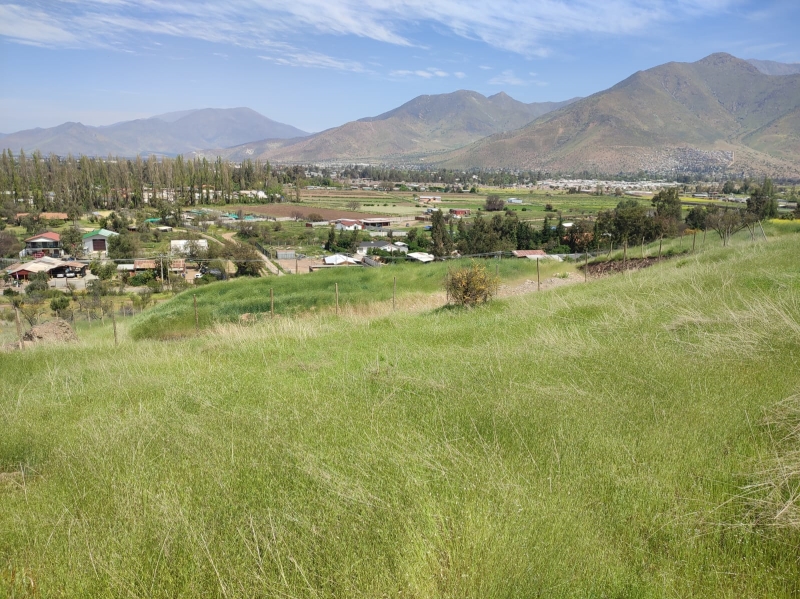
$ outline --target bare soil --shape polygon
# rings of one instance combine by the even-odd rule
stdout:
[[[61,319],[54,319],[54,320],[33,326],[32,328],[23,335],[23,341],[27,343],[54,342],[71,342],[78,341],[78,338],[70,324]]]
[[[290,217],[297,213],[302,213],[304,219],[311,213],[318,214],[327,220],[334,220],[343,218],[350,219],[377,218],[385,217],[385,215],[356,212],[324,208],[320,208],[312,206],[302,206],[286,204],[270,204],[266,205],[252,205],[232,206],[228,209],[233,212],[240,209],[246,213],[260,214],[275,217]]]
[[[647,257],[645,258],[634,258],[628,259],[625,263],[621,260],[613,260],[604,262],[592,263],[588,264],[589,272],[589,277],[597,277],[609,275],[627,271],[633,271],[648,267],[658,263],[659,259],[656,257]],[[583,269],[584,265],[579,267]]]

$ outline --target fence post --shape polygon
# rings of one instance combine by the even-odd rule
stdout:
[[[696,241],[696,229],[693,234],[693,240],[692,249],[692,253],[696,252],[695,251]]]
[[[663,239],[663,235],[661,235],[659,240],[659,244],[658,259],[660,262],[662,255],[662,249]]]
[[[338,283],[339,282],[335,283],[335,288],[336,308],[336,314],[338,317],[339,311],[339,296]]]
[[[540,257],[538,256],[536,257],[537,273],[537,291],[540,291]]]
[[[112,310],[111,312],[113,329],[115,346],[116,348],[118,345],[118,340],[116,323],[115,314],[112,305]]]
[[[197,306],[197,301],[196,294],[193,294],[194,313],[195,319],[195,323],[196,331],[199,331],[199,318]]]
[[[18,337],[19,349],[21,350],[24,348],[22,331],[18,308],[15,306],[14,308],[15,312],[16,326]]]
[[[270,288],[270,310],[271,318],[274,318],[274,297],[273,288]]]
[[[393,311],[397,310],[396,309],[396,277],[395,275],[393,282],[393,294],[392,298],[393,304]]]
[[[588,249],[585,253],[585,282],[588,282]]]
[[[627,243],[627,238],[624,243],[623,252],[623,270],[627,270],[627,248],[628,244]]]

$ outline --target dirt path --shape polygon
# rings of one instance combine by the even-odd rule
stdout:
[[[527,280],[522,283],[513,284],[511,285],[501,284],[498,290],[497,297],[507,297],[537,292],[537,280]],[[553,277],[542,280],[539,288],[543,291],[557,287],[583,282],[585,277],[581,274],[572,272],[565,277]]]
[[[266,256],[260,252],[256,248],[256,252],[264,264],[267,270],[274,274],[281,277],[284,273],[280,271],[274,263]],[[236,232],[234,231],[229,231],[222,234],[223,238],[233,243],[240,243],[234,239]]]

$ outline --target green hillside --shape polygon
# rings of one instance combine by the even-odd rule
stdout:
[[[800,591],[800,531],[782,526],[766,490],[744,488],[762,481],[776,448],[764,415],[800,390],[800,277],[796,233],[754,243],[742,236],[729,248],[713,248],[636,272],[499,301],[477,309],[307,315],[242,326],[230,323],[193,338],[168,342],[131,339],[122,326],[120,347],[115,348],[109,327],[82,330],[78,347],[46,347],[0,355],[0,595],[20,597],[635,597],[796,597]]]

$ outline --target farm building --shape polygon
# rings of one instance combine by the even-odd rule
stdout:
[[[461,209],[457,208],[453,209],[450,209],[449,211],[451,215],[461,217],[465,216],[469,216],[471,214],[471,210],[462,208]]]
[[[64,261],[50,256],[46,256],[29,262],[13,265],[6,269],[7,274],[16,280],[27,280],[30,275],[43,272],[48,274],[48,276],[60,278],[62,277],[71,278],[77,276],[84,276],[87,268],[85,264],[75,261]]]
[[[544,250],[515,250],[511,252],[515,257],[519,258],[538,259],[546,258],[548,256]]]
[[[103,255],[107,253],[108,245],[108,239],[118,233],[101,228],[84,234],[82,238],[84,251],[87,255],[98,254]]]
[[[364,242],[360,243],[357,249],[357,254],[364,255],[368,254],[370,250],[379,250],[391,253],[407,253],[408,249],[405,247],[384,241],[377,241],[373,242]]]
[[[436,258],[431,254],[423,252],[413,252],[407,254],[408,258],[412,260],[424,263],[433,262]]]
[[[348,256],[340,254],[333,254],[335,255],[323,257],[323,261],[325,265],[335,266],[348,265],[355,265],[359,264],[356,260]]]
[[[348,219],[340,219],[336,221],[336,230],[344,230],[348,231],[357,230],[362,230],[363,228],[362,222],[358,220]]]
[[[361,224],[366,228],[376,228],[389,227],[395,219],[385,218],[368,218],[366,219],[362,219]]]
[[[425,196],[420,196],[418,200],[422,203],[441,202],[441,196],[427,195]]]
[[[508,198],[507,201],[508,204],[521,204],[523,203],[521,199],[514,197],[510,198]]]

